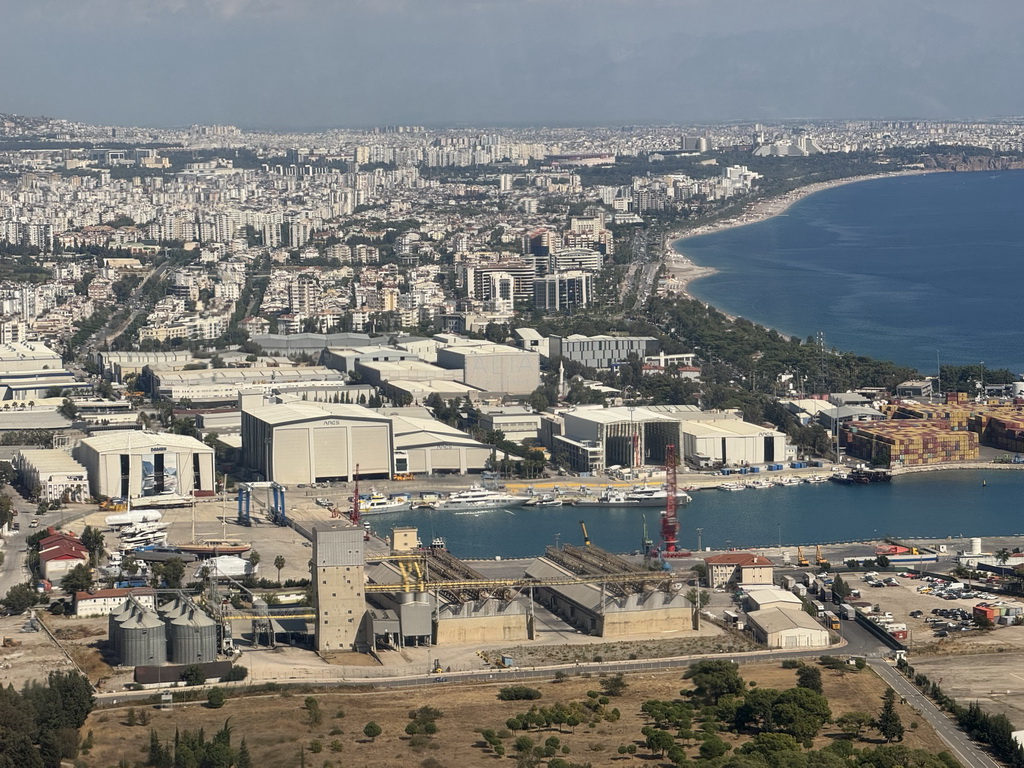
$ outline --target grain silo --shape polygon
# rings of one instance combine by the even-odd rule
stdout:
[[[167,647],[165,626],[163,621],[153,612],[141,608],[135,612],[119,624],[120,648],[120,661],[122,666],[155,666],[165,664],[167,660],[166,651]]]
[[[217,651],[217,626],[215,621],[193,604],[189,604],[179,615],[167,622],[171,657],[175,664],[196,664],[216,661]]]
[[[140,610],[141,606],[134,599],[127,599],[123,604],[110,613],[108,620],[108,635],[110,647],[113,654],[117,659],[121,658],[123,639],[122,624]]]

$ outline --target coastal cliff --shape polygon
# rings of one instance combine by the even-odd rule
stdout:
[[[927,155],[920,160],[926,169],[935,170],[964,171],[991,171],[1024,169],[1024,159],[1007,156],[979,155],[957,154],[945,154]]]

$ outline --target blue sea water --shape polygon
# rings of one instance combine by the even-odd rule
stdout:
[[[1020,508],[1024,471],[998,470],[957,470],[906,475],[895,478],[891,484],[841,486],[831,483],[731,492],[708,490],[693,492],[693,502],[679,509],[681,548],[697,548],[697,528],[703,528],[702,545],[714,547],[750,547],[877,539],[884,536],[941,538],[1024,534]],[[538,555],[559,536],[561,542],[583,543],[579,521],[584,520],[593,543],[615,552],[640,550],[645,515],[650,537],[658,541],[659,510],[565,507],[522,508],[471,513],[417,510],[366,517],[376,534],[389,536],[392,526],[416,525],[424,542],[441,535],[454,555],[464,558],[525,557]]]
[[[751,225],[676,241],[675,247],[699,265],[716,267],[719,273],[690,283],[691,294],[723,310],[802,338],[824,331],[827,346],[916,367],[927,375],[935,372],[937,352],[942,364],[978,364],[1024,372],[1024,309],[1021,302],[1024,259],[1024,170],[987,173],[940,173],[866,181],[833,188],[804,198],[780,216]]]

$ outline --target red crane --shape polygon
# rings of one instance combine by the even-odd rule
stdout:
[[[357,464],[355,468],[353,493],[352,498],[352,507],[350,515],[350,518],[353,523],[358,526],[361,518],[360,512],[359,479],[359,465]]]
[[[666,450],[666,488],[667,492],[666,507],[662,514],[661,527],[661,536],[663,553],[668,555],[677,551],[679,524],[677,514],[678,493],[677,486],[676,445],[667,445]]]

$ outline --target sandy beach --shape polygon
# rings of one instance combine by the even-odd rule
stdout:
[[[662,289],[662,294],[673,293],[689,298],[694,298],[688,291],[689,284],[694,280],[717,273],[716,267],[696,265],[683,253],[674,248],[674,243],[682,239],[754,224],[785,213],[795,203],[815,193],[849,184],[878,179],[917,175],[936,172],[929,170],[909,170],[892,173],[882,173],[834,180],[807,185],[779,196],[760,200],[749,204],[742,212],[735,216],[687,230],[676,230],[667,235],[663,244],[664,254],[663,261],[671,276]]]

